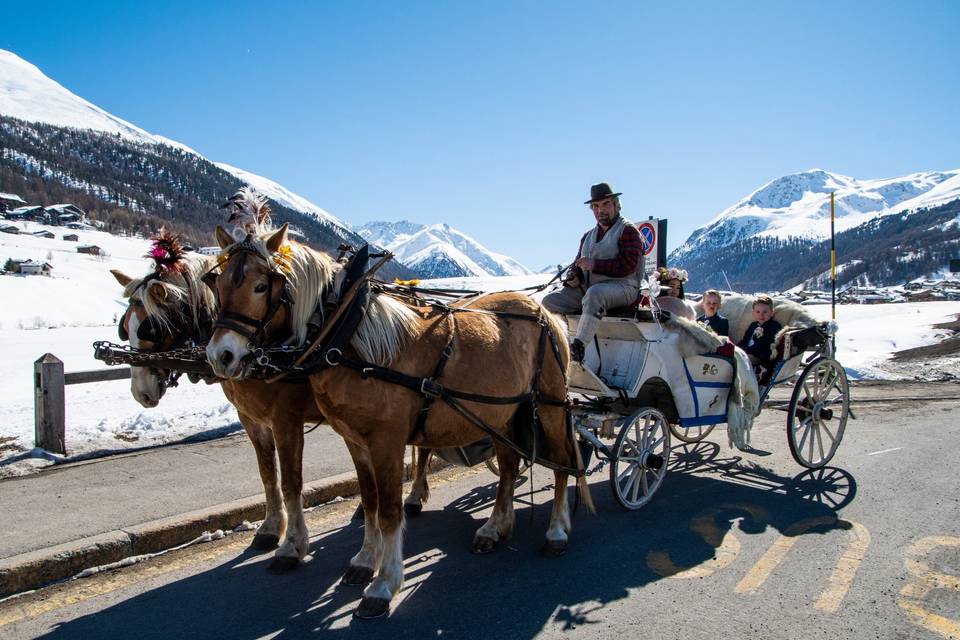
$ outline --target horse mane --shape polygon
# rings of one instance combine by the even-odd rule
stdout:
[[[199,321],[203,315],[201,311],[206,309],[210,317],[215,314],[216,301],[213,292],[200,279],[215,264],[216,258],[200,255],[188,255],[181,258],[182,269],[155,272],[141,278],[133,280],[124,287],[123,297],[138,300],[142,303],[147,314],[155,319],[166,331],[173,332],[175,320],[184,319],[184,308],[189,315],[195,329],[200,330]],[[149,286],[157,285],[162,287],[166,295],[163,303],[157,302],[152,295],[143,295],[142,286],[149,279]],[[150,278],[155,273],[158,277]]]
[[[320,298],[332,291],[337,291],[345,276],[343,267],[326,254],[294,241],[287,241],[291,251],[282,259],[288,268],[283,270],[290,286],[292,303],[291,312],[292,343],[301,347],[306,341],[309,321],[317,307],[326,301]],[[405,342],[412,334],[417,315],[401,302],[386,295],[372,293],[367,309],[350,341],[350,345],[355,349],[360,357],[375,364],[386,366],[392,362]],[[276,257],[270,254],[266,246],[266,239],[272,231],[261,231],[253,241],[254,245],[269,265],[279,268]]]

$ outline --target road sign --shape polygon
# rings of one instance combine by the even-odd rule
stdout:
[[[648,256],[655,250],[657,237],[656,229],[654,221],[645,221],[638,226],[638,230],[642,239],[644,256]]]

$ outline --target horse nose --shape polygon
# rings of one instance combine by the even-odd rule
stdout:
[[[228,366],[232,362],[234,358],[232,351],[228,350],[224,350],[221,354],[219,359],[221,364],[224,366]]]

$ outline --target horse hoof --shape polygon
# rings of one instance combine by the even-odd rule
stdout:
[[[351,518],[351,520],[364,520],[364,510],[362,504],[358,505]]]
[[[266,569],[272,573],[278,574],[285,573],[297,568],[300,563],[299,558],[295,557],[285,557],[275,556]]]
[[[390,603],[389,599],[373,597],[363,597],[354,614],[357,618],[364,619],[371,619],[381,617],[388,613]]]
[[[478,555],[485,555],[491,553],[496,549],[497,541],[491,538],[476,536],[473,541],[471,552]]]
[[[257,551],[267,551],[275,549],[279,546],[279,538],[277,535],[256,533],[250,545],[250,548]]]
[[[542,547],[542,554],[547,557],[559,557],[565,555],[567,548],[567,541],[553,541],[547,540]]]
[[[423,506],[418,503],[404,503],[403,506],[404,513],[408,516],[413,517],[419,516],[423,510]]]
[[[364,586],[371,582],[373,575],[373,569],[364,567],[351,565],[341,579],[341,583],[347,586]]]

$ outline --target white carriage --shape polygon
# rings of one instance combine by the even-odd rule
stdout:
[[[666,330],[661,322],[668,314],[642,309],[623,318],[612,315],[602,318],[594,344],[588,345],[582,366],[572,362],[568,375],[569,392],[576,398],[571,415],[586,458],[595,453],[609,468],[611,488],[619,503],[626,509],[637,509],[648,503],[663,481],[669,465],[672,436],[685,443],[695,443],[706,437],[716,425],[727,422],[728,408],[737,368],[736,358],[712,353],[683,357],[678,333]],[[828,324],[786,333],[779,345],[781,355],[768,383],[760,387],[760,407],[774,385],[793,382],[794,386],[790,401],[770,405],[788,412],[787,428],[790,451],[799,464],[813,469],[824,465],[832,458],[841,440],[849,411],[849,393],[844,369],[833,358],[832,341]],[[572,337],[576,331],[580,316],[567,316],[568,331]]]

